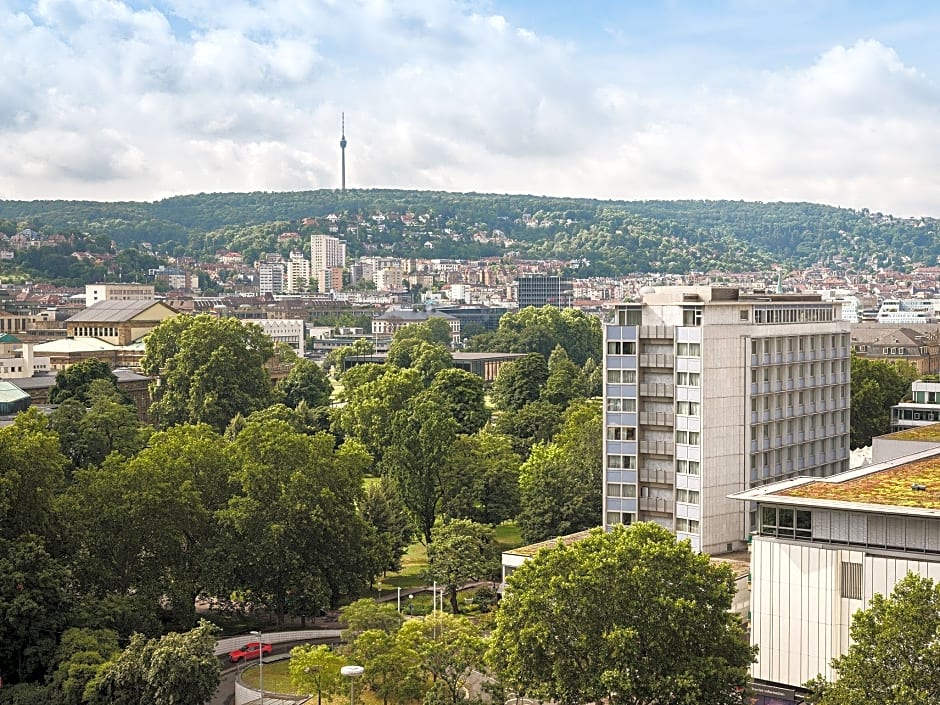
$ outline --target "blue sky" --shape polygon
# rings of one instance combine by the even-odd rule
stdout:
[[[347,125],[347,177],[349,186],[525,193],[616,198],[717,198],[812,201],[912,216],[940,214],[940,6],[922,2],[707,1],[361,0],[37,0],[13,0],[0,9],[0,198],[154,199],[182,193],[329,188],[339,185],[339,115],[345,110]]]

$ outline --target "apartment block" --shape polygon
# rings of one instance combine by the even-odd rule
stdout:
[[[557,276],[541,275],[520,276],[517,281],[517,301],[520,309],[530,306],[539,307],[549,305],[559,308],[570,308],[572,304],[572,281]]]
[[[346,258],[346,244],[338,238],[320,234],[311,235],[310,247],[311,251],[311,272],[318,272],[335,267],[344,267]]]
[[[651,520],[690,540],[695,550],[718,554],[744,549],[749,532],[757,525],[756,511],[727,497],[734,492],[799,475],[826,476],[849,469],[849,323],[842,321],[839,302],[825,302],[817,295],[746,294],[729,287],[644,287],[642,303],[618,305],[613,322],[605,326],[604,451],[604,525]]]

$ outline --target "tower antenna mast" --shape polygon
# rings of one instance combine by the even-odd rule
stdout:
[[[345,154],[345,149],[347,145],[347,141],[345,135],[345,126],[344,111],[341,115],[341,138],[340,142],[341,152],[341,190],[344,195],[346,192],[346,177]]]

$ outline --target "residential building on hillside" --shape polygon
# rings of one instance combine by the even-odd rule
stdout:
[[[86,306],[91,306],[96,303],[109,300],[150,301],[155,300],[155,286],[150,284],[114,283],[98,283],[85,285],[85,300]]]
[[[731,287],[647,287],[641,290],[643,303],[618,305],[604,332],[604,525],[651,520],[690,540],[696,550],[717,554],[742,550],[758,517],[728,494],[795,475],[829,476],[849,468],[849,323],[841,320],[838,302],[823,302],[818,295],[745,294]]]
[[[296,251],[292,251],[286,265],[286,273],[284,285],[284,293],[299,293],[309,291],[310,287],[311,271],[311,265],[310,261],[303,257],[303,253]]]
[[[310,247],[311,251],[311,269],[314,273],[335,267],[344,267],[346,259],[346,244],[338,238],[320,234],[311,235]]]
[[[544,275],[530,275],[517,278],[517,300],[520,309],[530,306],[539,307],[549,305],[559,308],[568,308],[572,307],[573,293],[571,281],[558,276]]]
[[[874,594],[888,595],[909,571],[940,582],[940,428],[932,426],[935,447],[825,479],[803,477],[735,493],[734,498],[757,508],[759,519],[751,549],[751,643],[760,646],[752,672],[757,704],[788,705],[803,702],[801,685],[819,673],[831,681],[836,677],[830,661],[846,652],[850,644],[849,630],[854,612],[867,607]],[[924,428],[912,432],[923,435]],[[902,442],[904,434],[895,434]]]
[[[261,295],[270,294],[278,294],[284,292],[286,276],[286,267],[284,261],[274,260],[273,259],[259,263],[259,292]]]

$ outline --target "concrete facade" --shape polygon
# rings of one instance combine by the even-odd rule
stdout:
[[[666,287],[643,292],[643,303],[618,305],[613,322],[605,326],[604,449],[605,468],[604,525],[651,520],[690,540],[695,549],[715,555],[744,549],[749,531],[756,523],[756,513],[727,497],[731,493],[798,474],[823,476],[849,469],[849,324],[841,320],[838,303],[820,301],[819,296],[743,295],[737,289],[714,287]]]

